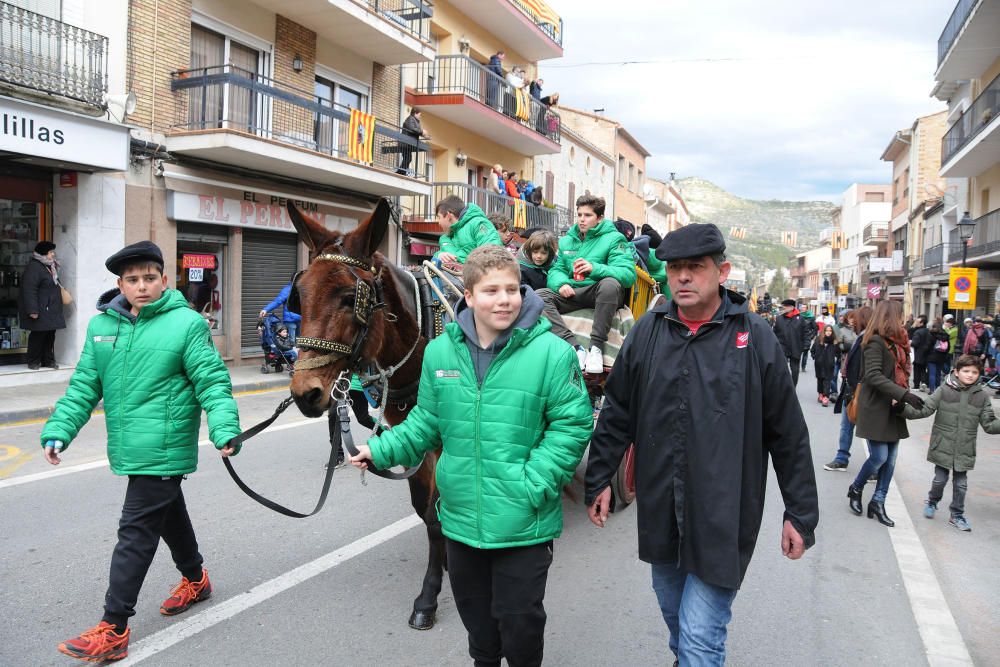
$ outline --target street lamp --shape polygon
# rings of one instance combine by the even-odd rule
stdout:
[[[961,219],[957,224],[963,249],[962,260],[962,267],[966,266],[968,242],[974,234],[976,223],[970,216],[967,210]]]

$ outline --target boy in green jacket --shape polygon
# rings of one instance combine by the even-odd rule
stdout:
[[[470,252],[476,248],[485,245],[504,246],[499,233],[480,207],[474,204],[467,204],[457,195],[449,195],[437,203],[435,210],[438,224],[443,233],[439,241],[439,250],[433,257],[444,263],[456,263],[464,264]]]
[[[41,435],[46,460],[55,466],[60,463],[59,453],[75,438],[102,397],[105,405],[109,462],[112,473],[129,477],[110,573],[103,618],[97,626],[57,646],[62,653],[88,662],[126,658],[131,631],[128,627],[144,579],[162,537],[183,577],[159,609],[164,616],[178,614],[211,595],[212,590],[181,491],[181,480],[197,468],[198,440],[202,408],[207,412],[210,437],[224,457],[237,453],[227,443],[240,432],[238,410],[233,398],[229,373],[213,344],[207,323],[177,290],[168,289],[160,248],[147,240],[123,248],[105,262],[109,271],[118,275],[118,289],[103,294],[98,301],[99,314],[90,320],[82,354],[64,397],[59,400]]]
[[[448,572],[456,605],[469,637],[469,653],[477,665],[499,665],[503,656],[512,665],[538,665],[542,662],[545,615],[543,600],[553,541],[562,531],[561,490],[574,473],[590,437],[593,414],[574,351],[549,332],[550,324],[542,315],[543,303],[532,291],[519,285],[520,273],[516,260],[502,246],[486,246],[471,252],[464,267],[465,301],[457,308],[457,321],[447,324],[444,334],[430,342],[425,350],[417,405],[402,424],[370,440],[350,462],[364,470],[369,460],[381,468],[399,464],[416,465],[427,451],[442,448],[436,471],[439,516],[446,541]]]
[[[903,414],[908,419],[924,418],[935,414],[927,458],[935,467],[935,474],[924,508],[925,518],[933,519],[951,473],[953,484],[949,523],[962,532],[972,531],[964,513],[968,471],[975,466],[977,433],[979,427],[991,434],[1000,434],[1000,422],[993,412],[990,397],[979,382],[982,367],[980,358],[972,355],[960,355],[956,361],[955,369],[925,402],[921,410],[905,404]]]
[[[604,372],[603,351],[615,312],[624,302],[625,293],[636,281],[635,265],[630,244],[609,219],[604,219],[605,199],[591,195],[583,195],[576,200],[577,222],[559,241],[559,254],[548,274],[547,289],[539,290],[538,294],[545,303],[545,315],[551,321],[553,333],[570,343],[576,350],[580,369],[593,374]],[[584,308],[594,308],[589,350],[578,344],[575,335],[566,327],[561,314]]]

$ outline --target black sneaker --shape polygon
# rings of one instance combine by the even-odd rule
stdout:
[[[847,470],[848,464],[837,460],[834,460],[824,465],[824,470],[831,471],[839,471],[843,472]]]

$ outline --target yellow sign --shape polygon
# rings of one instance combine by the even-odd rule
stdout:
[[[849,285],[847,284],[839,284],[838,287],[838,294],[841,295],[845,295],[849,294]]]
[[[949,288],[948,299],[950,307],[959,310],[974,310],[976,306],[976,294],[978,278],[978,268],[963,268],[957,267],[950,269],[949,278]]]

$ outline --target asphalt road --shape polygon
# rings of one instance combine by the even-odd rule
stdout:
[[[446,581],[441,595],[437,625],[428,632],[413,631],[405,624],[426,564],[426,539],[412,518],[406,484],[370,478],[364,487],[353,468],[338,469],[326,509],[311,520],[290,520],[253,503],[231,482],[212,447],[204,446],[199,471],[183,485],[215,591],[213,598],[175,619],[161,616],[157,608],[179,577],[162,548],[149,573],[134,617],[130,664],[294,665],[467,665],[466,639]],[[927,652],[888,529],[848,512],[845,492],[852,475],[821,470],[836,448],[839,418],[815,402],[811,370],[800,377],[798,393],[810,426],[821,504],[818,544],[796,563],[780,555],[781,500],[772,475],[764,524],[754,559],[735,605],[728,646],[730,665],[928,665]],[[0,633],[0,665],[58,665],[73,662],[54,650],[57,643],[98,622],[125,484],[104,466],[104,418],[95,417],[64,456],[65,474],[52,477],[36,446],[40,423],[0,427]],[[554,665],[667,664],[666,631],[649,584],[648,567],[637,560],[635,512],[625,508],[602,531],[591,526],[580,503],[565,500],[566,530],[557,543],[546,596],[548,614],[546,662]],[[976,665],[997,664],[1000,653],[1000,571],[996,565],[1000,535],[1000,438],[981,434],[979,463],[970,480],[967,510],[974,532],[962,534],[947,525],[947,515],[929,522],[919,513],[933,470],[923,459],[931,420],[914,424],[913,437],[902,445],[895,478],[917,537],[946,603],[934,618],[952,616]],[[327,453],[325,420],[308,422],[291,413],[278,422],[285,427],[258,437],[234,462],[250,484],[295,508],[310,509],[318,493]],[[281,396],[272,392],[239,398],[244,427],[267,416]],[[865,445],[856,440],[851,470],[857,471]],[[910,581],[916,596],[927,583]],[[950,663],[932,651],[932,664]]]

